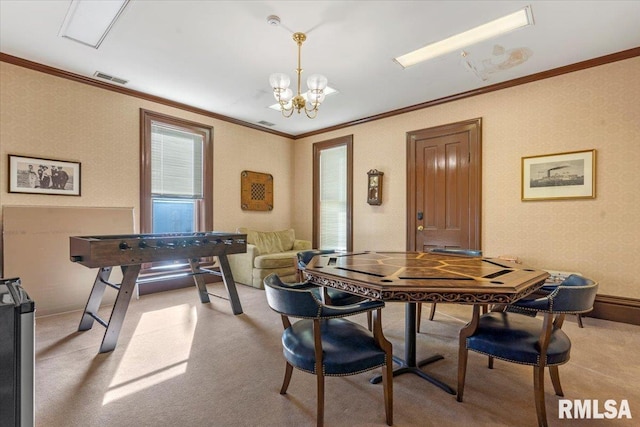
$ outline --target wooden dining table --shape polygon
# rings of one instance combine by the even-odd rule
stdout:
[[[423,252],[367,252],[337,253],[315,256],[302,272],[305,278],[316,285],[335,288],[370,299],[405,303],[405,338],[404,359],[394,357],[394,361],[400,366],[394,370],[394,376],[406,373],[414,373],[451,394],[457,394],[453,388],[423,371],[420,367],[442,359],[442,355],[436,354],[418,362],[416,356],[416,303],[451,303],[474,305],[472,319],[461,331],[461,338],[472,334],[477,324],[481,305],[503,305],[512,303],[532,293],[542,286],[549,274],[545,271],[532,269],[511,261],[488,257],[459,255],[455,253]],[[376,376],[371,382],[380,382]]]

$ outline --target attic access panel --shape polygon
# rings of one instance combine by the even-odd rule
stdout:
[[[244,170],[241,174],[241,206],[242,210],[269,211],[273,210],[273,176],[269,174]]]

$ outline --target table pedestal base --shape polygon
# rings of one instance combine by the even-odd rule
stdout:
[[[416,303],[407,303],[405,311],[405,361],[394,356],[394,362],[401,366],[393,371],[393,377],[406,373],[412,373],[419,376],[435,385],[450,394],[455,395],[456,391],[444,383],[432,377],[420,369],[420,367],[444,359],[443,355],[435,355],[416,363]],[[381,376],[376,376],[369,381],[375,385],[383,380]]]
[[[417,375],[435,385],[450,394],[454,395],[457,393],[451,387],[444,383],[429,375],[419,368],[423,366],[445,358],[441,355],[434,355],[418,363],[417,366],[410,366],[406,364],[406,362],[401,359],[394,357],[394,362],[398,363],[400,366],[393,370],[393,377],[407,373],[411,373]],[[370,381],[373,384],[379,384],[382,380],[382,375],[374,376]]]

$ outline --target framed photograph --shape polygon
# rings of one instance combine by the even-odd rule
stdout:
[[[565,199],[595,198],[596,156],[596,149],[527,157],[522,157],[522,188],[521,197],[523,201],[534,200]]]
[[[25,157],[13,155],[9,155],[9,192],[16,193],[24,193],[58,195],[80,196],[81,164],[77,162],[64,161],[52,159]]]

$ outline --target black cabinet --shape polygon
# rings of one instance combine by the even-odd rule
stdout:
[[[5,426],[15,426],[28,427],[34,425],[34,348],[35,304],[29,297],[22,287],[18,278],[11,279],[0,279],[0,425]]]

